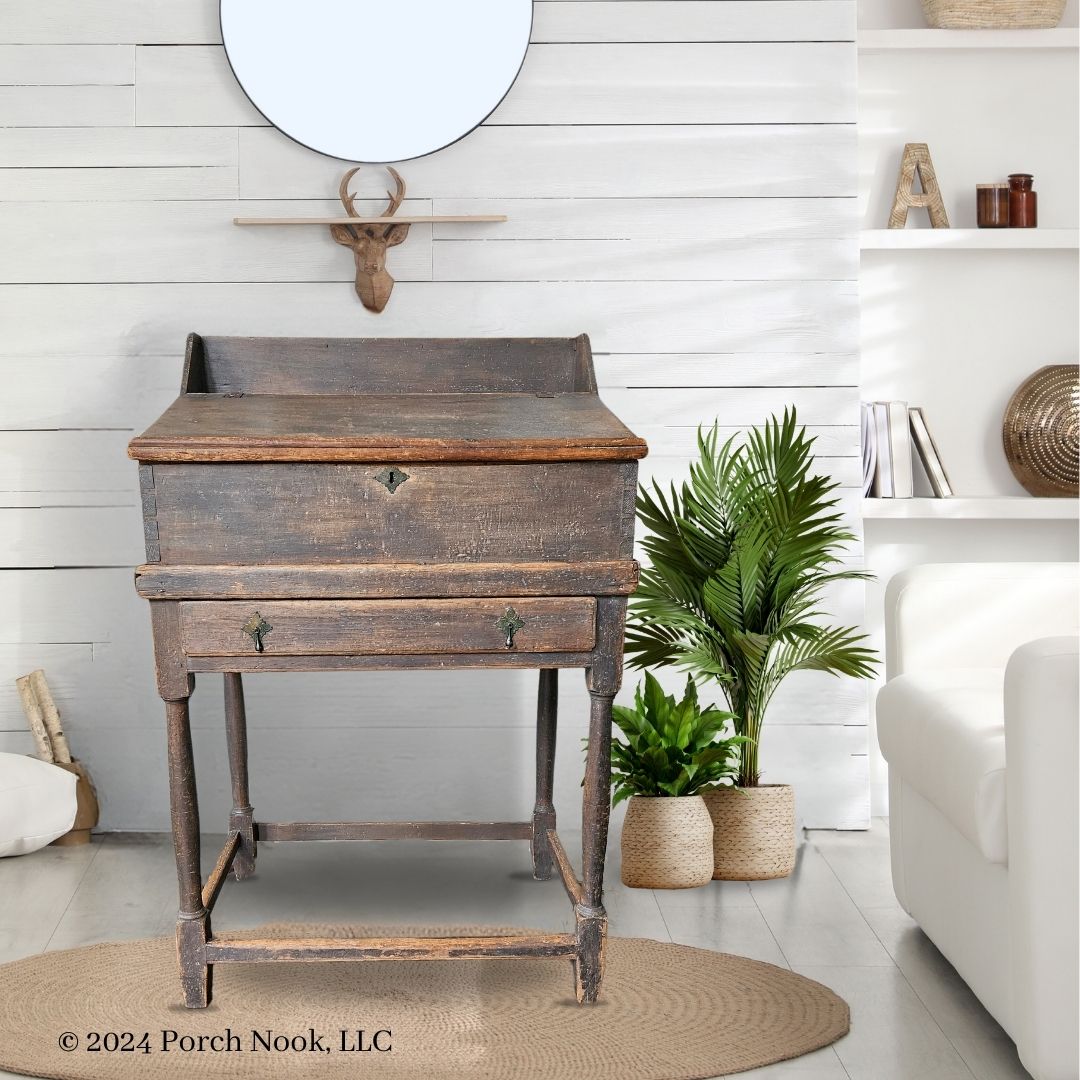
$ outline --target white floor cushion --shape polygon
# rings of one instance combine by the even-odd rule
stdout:
[[[909,673],[895,677],[879,693],[876,710],[880,747],[891,769],[935,807],[992,863],[1007,864],[1008,843],[1006,814],[1005,743],[1002,672],[990,669],[958,669]]]
[[[39,849],[70,830],[74,822],[76,811],[76,778],[74,774],[34,758],[16,754],[0,753],[0,857],[24,854]]]

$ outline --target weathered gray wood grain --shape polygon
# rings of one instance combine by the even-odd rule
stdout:
[[[625,509],[635,487],[634,464],[574,462],[551,465],[409,466],[410,478],[392,494],[376,480],[371,466],[298,464],[156,465],[154,471],[161,560],[176,564],[246,564],[371,562],[513,562],[607,560],[631,557]]]
[[[506,632],[498,622],[511,607],[525,625],[515,634],[513,649],[528,652],[581,652],[591,649],[595,641],[596,602],[591,597],[570,598],[508,598],[424,600],[284,601],[191,601],[180,603],[181,637],[184,651],[191,656],[248,655],[256,650],[251,638],[243,629],[256,611],[273,628],[262,637],[266,655],[382,655],[448,653],[483,653],[508,651],[505,645]]]

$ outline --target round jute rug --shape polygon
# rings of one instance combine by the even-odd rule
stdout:
[[[207,1010],[189,1011],[180,1005],[172,939],[105,944],[39,955],[0,967],[0,1069],[58,1080],[244,1078],[384,1077],[404,1080],[702,1080],[798,1056],[831,1043],[849,1031],[847,1004],[824,986],[783,969],[741,957],[642,939],[613,939],[609,943],[606,974],[600,1004],[580,1008],[573,999],[570,967],[565,958],[301,964],[220,964],[214,970],[214,999]],[[260,931],[292,936],[378,936],[388,928],[277,926]],[[447,932],[394,928],[404,934]]]

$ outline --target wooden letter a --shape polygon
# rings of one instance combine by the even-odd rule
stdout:
[[[907,143],[904,149],[895,197],[888,223],[889,229],[901,229],[905,227],[908,211],[914,207],[928,210],[930,221],[933,228],[949,228],[949,223],[927,144]],[[922,193],[914,192],[916,172],[921,183]]]

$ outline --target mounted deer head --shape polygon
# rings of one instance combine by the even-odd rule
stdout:
[[[394,280],[385,268],[387,248],[401,244],[409,233],[410,224],[369,224],[331,225],[330,230],[335,241],[352,249],[355,257],[356,272],[355,287],[358,297],[367,309],[377,313],[383,311],[393,290]],[[348,171],[341,180],[338,194],[349,217],[364,218],[354,207],[355,194],[348,194],[348,184],[360,168],[356,167]],[[392,217],[401,205],[406,189],[403,179],[393,167],[387,167],[396,182],[396,193],[387,192],[390,202],[382,217]]]

